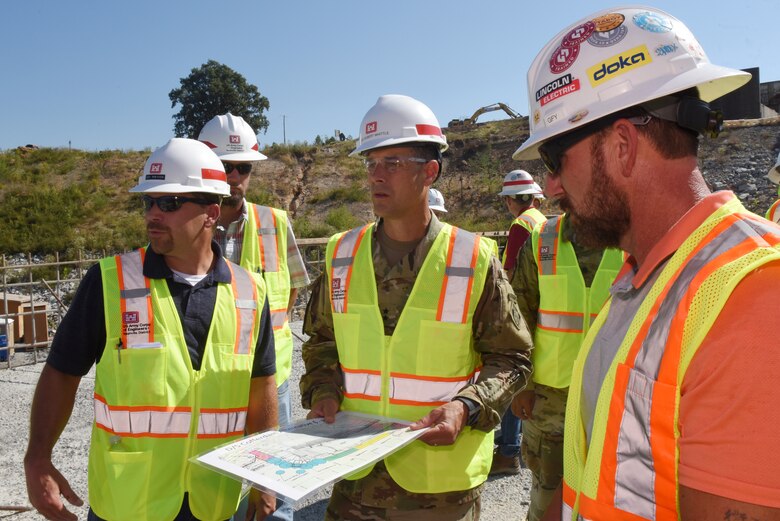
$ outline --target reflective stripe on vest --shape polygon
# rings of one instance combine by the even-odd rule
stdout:
[[[231,283],[235,297],[235,304],[238,311],[236,319],[237,325],[235,351],[238,354],[248,354],[250,351],[250,343],[252,335],[256,325],[257,315],[257,299],[256,286],[250,275],[246,270],[240,269],[234,269],[233,262],[225,261],[232,274]]]
[[[688,366],[733,289],[743,277],[763,264],[780,258],[780,229],[748,214],[733,197],[730,202],[718,209],[686,240],[653,281],[647,295],[632,316],[622,316],[618,324],[603,314],[587,338],[575,370],[567,406],[564,457],[566,464],[564,475],[562,519],[639,519],[662,520],[679,518],[677,469],[679,464],[677,448],[680,389]],[[591,419],[582,417],[582,382],[587,376],[583,370],[591,347],[616,342],[619,346],[609,371],[600,384],[596,410],[605,412],[596,416],[588,438],[583,424]],[[616,334],[616,328],[626,328],[625,319],[630,320],[629,335]]]
[[[582,333],[584,330],[584,317],[582,313],[555,311],[551,311],[539,309],[537,319],[537,327],[548,330],[554,331],[574,333]]]
[[[118,267],[117,271],[120,287],[120,302],[122,318],[121,348],[152,343],[154,336],[154,323],[149,282],[143,275],[143,261],[146,254],[143,248],[115,258]]]
[[[239,436],[243,434],[245,429],[247,414],[247,408],[220,409],[202,408],[198,418],[198,438],[217,438],[231,436]]]
[[[390,373],[389,402],[393,404],[413,405],[437,407],[451,401],[458,392],[466,386],[476,382],[480,370],[476,370],[465,378],[457,377],[448,378],[438,377],[425,377],[396,373]],[[381,391],[382,377],[380,371],[362,371],[349,369],[341,365],[344,377],[345,396],[349,398],[377,401],[381,400]]]
[[[780,199],[779,199],[773,203],[773,204],[768,210],[766,214],[767,219],[776,223],[780,223]]]
[[[275,331],[283,328],[285,324],[288,320],[288,315],[286,307],[285,309],[270,309],[270,316],[273,330]]]
[[[277,239],[276,218],[273,212],[269,207],[256,205],[252,205],[257,223],[257,232],[259,239],[260,258],[264,271],[271,272],[277,272],[279,269],[279,255]]]
[[[537,264],[539,268],[539,273],[543,275],[552,275],[556,274],[556,263],[558,238],[562,221],[561,216],[553,216],[541,225],[539,248],[537,252]]]
[[[190,407],[149,407],[109,406],[103,397],[95,392],[93,403],[94,403],[95,423],[98,427],[112,434],[131,437],[147,437],[168,438],[175,437],[186,438],[189,432],[192,413]]]
[[[330,290],[331,304],[333,313],[346,313],[347,309],[346,298],[355,255],[365,233],[371,224],[368,224],[361,228],[356,228],[347,232],[339,239],[335,249],[335,254],[331,266],[331,292]]]
[[[447,254],[447,263],[444,280],[441,292],[436,320],[441,322],[462,323],[466,322],[474,276],[474,269],[476,265],[478,255],[479,237],[463,230],[453,227]]]

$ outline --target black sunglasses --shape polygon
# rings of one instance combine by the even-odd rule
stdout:
[[[185,203],[190,202],[201,205],[205,205],[218,204],[213,201],[203,198],[196,198],[173,195],[154,197],[144,195],[142,199],[145,211],[150,211],[152,207],[156,204],[159,209],[163,212],[174,212],[180,209]]]
[[[223,161],[222,163],[226,173],[228,174],[232,172],[234,168],[237,169],[240,175],[248,175],[252,171],[253,165],[250,163],[231,163]]]
[[[639,126],[647,124],[651,118],[648,114],[635,110],[627,109],[578,128],[546,142],[539,146],[538,150],[543,163],[550,173],[555,174],[559,171],[564,154],[573,146],[590,136],[610,126],[619,119],[627,119],[633,124]]]

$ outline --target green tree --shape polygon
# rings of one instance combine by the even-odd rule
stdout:
[[[169,96],[173,109],[179,103],[182,109],[173,116],[175,122],[174,131],[176,136],[196,138],[203,126],[214,117],[228,112],[241,117],[257,132],[265,132],[269,123],[263,112],[270,108],[269,100],[261,95],[257,87],[248,83],[243,76],[229,67],[213,60],[209,61],[197,68],[193,68],[189,76],[180,79],[180,87],[170,91]]]

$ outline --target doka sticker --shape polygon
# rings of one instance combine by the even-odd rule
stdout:
[[[671,20],[656,13],[648,12],[647,11],[634,14],[633,21],[636,26],[644,30],[654,33],[665,33],[671,31],[672,27]]]
[[[631,72],[652,62],[652,58],[647,47],[643,44],[611,57],[587,69],[588,77],[591,85],[595,87],[601,84],[627,72]]]
[[[573,47],[567,47],[559,46],[553,53],[549,63],[551,72],[555,74],[559,74],[569,68],[576,60],[579,53],[579,46]]]

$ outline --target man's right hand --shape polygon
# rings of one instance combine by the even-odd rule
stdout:
[[[68,482],[54,466],[49,459],[40,459],[34,460],[25,458],[24,466],[29,500],[34,508],[47,519],[54,521],[77,521],[78,517],[66,508],[60,496],[64,497],[71,505],[82,506],[84,501],[72,490]]]
[[[324,418],[326,423],[333,423],[335,420],[335,416],[339,409],[340,404],[335,398],[325,398],[313,404],[311,409],[307,416],[307,419],[318,418]]]
[[[532,390],[524,390],[517,394],[514,398],[511,404],[511,409],[515,416],[522,420],[533,419],[533,415],[532,413],[535,402],[535,392]]]

